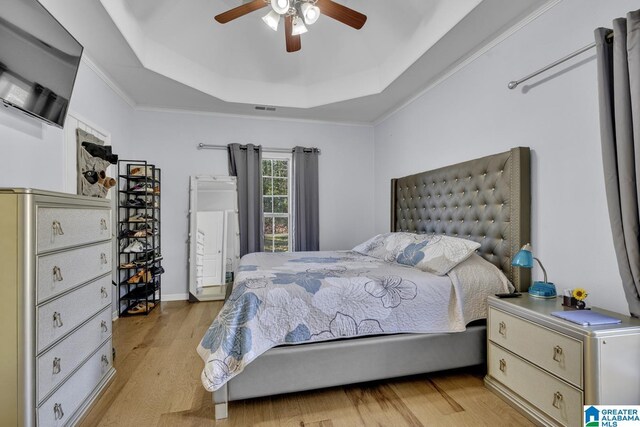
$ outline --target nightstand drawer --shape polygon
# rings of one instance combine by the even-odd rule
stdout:
[[[583,355],[581,342],[562,334],[553,331],[520,318],[490,307],[489,312],[489,340],[505,348],[580,388],[583,387],[582,371],[583,367]]]
[[[562,425],[574,426],[581,425],[583,402],[583,395],[581,391],[547,373],[494,344],[489,342],[488,349],[488,374],[495,379],[517,393],[524,399],[542,411]]]

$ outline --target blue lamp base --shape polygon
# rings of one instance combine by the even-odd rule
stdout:
[[[530,296],[537,298],[549,299],[556,298],[557,294],[556,293],[556,289],[554,284],[550,282],[543,282],[537,281],[529,288],[528,292]]]

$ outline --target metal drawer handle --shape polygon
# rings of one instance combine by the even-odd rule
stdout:
[[[506,337],[506,332],[507,326],[505,322],[501,321],[499,324],[499,328],[498,330],[499,334],[505,337]]]
[[[64,280],[62,275],[61,272],[61,268],[57,266],[54,266],[53,269],[53,276],[54,282],[57,281],[62,281]]]
[[[107,224],[107,222],[105,218],[101,218],[100,223],[100,229],[102,230],[106,230],[108,229]]]
[[[63,418],[64,416],[64,412],[63,412],[61,404],[57,403],[56,403],[53,408],[55,420],[59,420]]]
[[[102,320],[104,321],[101,321],[101,330],[104,332],[108,332],[108,329],[106,321]]]
[[[110,365],[109,364],[109,361],[107,356],[106,355],[102,355],[101,360],[102,363],[106,366]]]
[[[507,365],[505,360],[504,359],[500,359],[499,364],[499,369],[504,373],[506,373],[506,369]]]
[[[105,253],[101,253],[100,256],[101,265],[102,264],[107,264],[108,262],[107,257]]]
[[[61,327],[63,326],[63,322],[61,316],[61,314],[57,312],[54,312],[53,317],[53,321],[54,327]]]
[[[53,360],[53,374],[55,375],[60,373],[61,371],[61,359],[56,357]]]
[[[557,344],[554,348],[553,360],[557,362],[561,362],[563,358],[563,348],[558,345]]]
[[[56,235],[64,235],[64,231],[63,230],[60,222],[56,220],[55,219],[52,223],[53,234]]]
[[[560,409],[561,405],[563,401],[563,395],[559,392],[555,392],[554,395],[553,403],[552,403],[555,408]]]
[[[104,298],[108,297],[108,293],[105,287],[103,286],[100,291],[101,292],[101,296]]]

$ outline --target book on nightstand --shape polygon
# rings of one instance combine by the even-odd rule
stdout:
[[[619,319],[589,310],[576,310],[574,311],[561,311],[551,312],[551,315],[585,326],[591,326],[613,324],[621,323],[621,319]]]

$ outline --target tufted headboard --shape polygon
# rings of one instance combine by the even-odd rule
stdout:
[[[518,290],[525,291],[529,287],[531,279],[531,269],[511,267],[511,258],[522,246],[530,241],[531,202],[530,177],[530,151],[528,147],[518,147],[505,152],[413,175],[391,180],[391,231],[404,231],[422,234],[430,233],[443,234],[465,238],[482,243],[477,253],[501,269]]]

